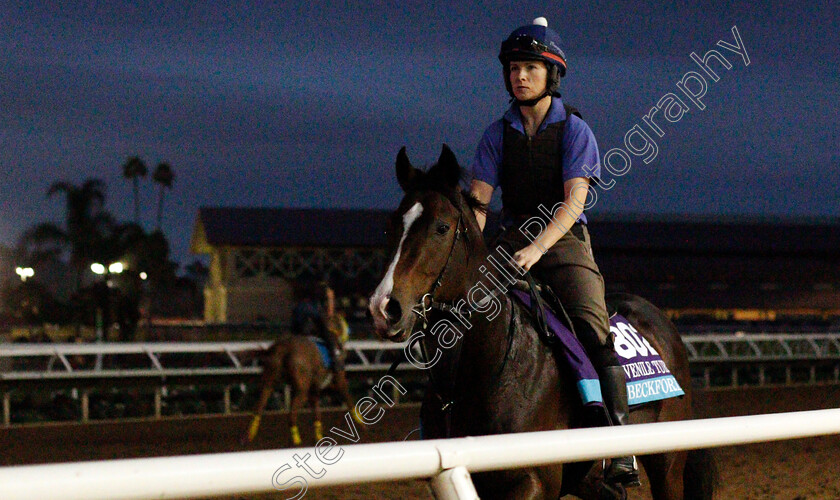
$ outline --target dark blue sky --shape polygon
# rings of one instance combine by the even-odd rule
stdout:
[[[623,136],[688,71],[698,70],[688,55],[718,48],[734,66],[717,83],[709,82],[705,112],[693,108],[680,122],[666,126],[657,158],[647,166],[638,159],[612,190],[601,195],[593,212],[631,213],[840,217],[840,172],[838,100],[840,96],[840,9],[835,2],[699,2],[692,6],[604,1],[563,2],[489,2],[449,6],[449,2],[362,2],[348,5],[330,2],[222,3],[95,3],[75,5],[0,2],[0,165],[2,174],[0,243],[11,245],[30,224],[61,217],[61,200],[44,201],[48,185],[59,178],[77,182],[92,176],[108,181],[108,208],[126,220],[131,214],[131,191],[118,169],[128,155],[138,154],[151,164],[167,160],[177,174],[164,223],[179,261],[187,260],[188,240],[199,205],[393,208],[401,197],[393,175],[393,160],[403,144],[416,164],[433,163],[445,141],[468,166],[481,133],[508,105],[496,55],[500,41],[514,28],[541,14],[562,36],[570,68],[560,87],[565,99],[579,108],[596,135],[602,153],[623,143]],[[747,67],[737,55],[714,46],[718,40],[733,42],[731,26],[737,26],[752,63]],[[150,183],[144,191],[147,225],[153,224],[154,193]]]

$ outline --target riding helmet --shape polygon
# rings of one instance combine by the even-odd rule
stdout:
[[[546,95],[554,94],[559,86],[559,79],[566,75],[566,58],[564,53],[560,48],[561,40],[558,34],[548,27],[547,21],[543,16],[533,20],[532,24],[519,27],[511,33],[507,39],[502,42],[500,52],[498,57],[503,66],[506,89],[513,98],[513,93],[510,81],[510,75],[509,62],[516,60],[539,60],[545,62],[548,72]]]

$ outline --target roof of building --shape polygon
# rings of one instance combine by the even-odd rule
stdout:
[[[385,245],[384,230],[389,211],[356,209],[314,209],[203,207],[199,211],[191,245],[194,253],[205,253],[209,251],[208,246],[317,247],[375,247]]]
[[[705,220],[635,220],[612,219],[600,220],[595,219],[592,227],[594,246],[605,249],[609,248],[631,250],[707,253],[756,254],[785,254],[840,255],[840,221],[831,224],[808,221],[779,221],[775,223],[764,221],[732,220],[715,221]]]
[[[840,219],[764,219],[735,217],[635,216],[604,214],[590,215],[594,246],[599,249],[749,254],[803,254],[840,255]],[[214,246],[314,247],[380,247],[386,242],[383,232],[390,211],[360,209],[243,208],[220,207],[205,207],[200,209],[192,239],[192,250],[196,253],[206,253]],[[496,217],[491,215],[489,225],[495,224]]]

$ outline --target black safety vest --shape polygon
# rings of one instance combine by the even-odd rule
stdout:
[[[557,203],[565,199],[563,180],[563,153],[562,140],[568,118],[572,113],[582,119],[577,109],[564,104],[567,118],[560,122],[550,124],[532,138],[515,130],[508,121],[504,125],[502,147],[502,163],[500,171],[500,179],[503,207],[506,212],[515,217],[540,215],[538,208],[541,203],[548,211]]]

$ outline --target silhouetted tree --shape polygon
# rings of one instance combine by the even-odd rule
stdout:
[[[133,156],[128,158],[122,167],[123,177],[132,181],[134,194],[134,222],[140,225],[139,185],[139,179],[146,176],[148,171],[146,164],[137,156]]]
[[[162,224],[163,210],[165,190],[171,189],[175,176],[172,168],[168,163],[162,162],[157,165],[157,166],[153,174],[153,181],[159,185],[158,204],[156,222],[156,229],[160,232]]]
[[[63,228],[53,223],[42,223],[25,232],[19,244],[31,255],[36,257],[40,254],[51,254],[55,256],[69,254],[69,263],[76,276],[76,289],[80,286],[82,274],[92,262],[105,260],[109,253],[113,251],[109,245],[114,226],[113,217],[104,210],[105,186],[100,179],[88,179],[79,186],[65,181],[55,182],[46,193],[48,197],[58,194],[65,195],[65,220]]]

